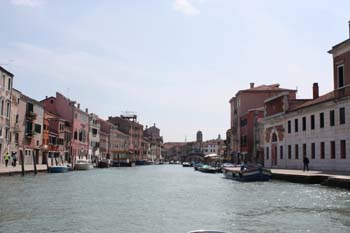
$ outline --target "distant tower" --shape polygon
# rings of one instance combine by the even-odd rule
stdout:
[[[196,136],[197,140],[195,141],[199,142],[203,142],[203,135],[201,131],[199,130],[197,133],[197,138]]]

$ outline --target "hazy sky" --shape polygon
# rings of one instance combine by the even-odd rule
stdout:
[[[137,112],[141,123],[145,125],[158,124],[166,141],[193,140],[198,129],[203,131],[204,139],[216,138],[218,134],[224,135],[229,126],[229,99],[240,89],[248,88],[251,81],[257,85],[278,83],[287,88],[298,88],[298,97],[311,97],[312,82],[318,81],[321,94],[332,90],[332,57],[326,52],[333,46],[349,37],[350,1],[294,0],[162,0],[113,0],[108,1],[68,0],[0,0],[0,64],[15,74],[14,86],[26,94],[39,100],[58,91],[81,103],[83,107],[105,118],[111,115],[117,115],[126,110]]]

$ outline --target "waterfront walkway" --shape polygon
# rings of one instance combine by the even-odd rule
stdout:
[[[275,179],[284,180],[297,183],[319,184],[332,187],[336,187],[350,189],[350,172],[344,171],[306,171],[300,170],[278,169],[271,169],[272,173],[272,178]]]
[[[0,167],[0,175],[6,175],[17,174],[21,174],[22,170],[21,169],[21,165],[17,165],[16,167],[12,167],[11,165],[6,168],[5,165],[1,164]],[[34,169],[33,165],[24,165],[24,169],[26,174],[29,173],[34,173]],[[45,165],[37,165],[37,172],[46,172],[47,170],[47,166]]]

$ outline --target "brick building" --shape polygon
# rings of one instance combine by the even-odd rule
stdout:
[[[71,157],[70,161],[74,162],[77,157],[88,157],[89,141],[88,135],[89,133],[89,113],[85,112],[80,109],[80,104],[67,98],[61,94],[57,92],[55,97],[50,97],[45,99],[41,101],[45,107],[45,111],[50,112],[58,116],[63,119],[69,123],[72,135],[71,140],[71,144],[70,153],[69,157]]]
[[[231,125],[230,142],[228,142],[228,152],[233,158],[234,162],[240,162],[241,154],[241,149],[244,149],[244,154],[243,158],[251,159],[253,155],[248,153],[252,153],[252,148],[249,148],[248,142],[252,145],[251,141],[254,141],[253,135],[254,129],[255,121],[260,117],[262,117],[260,113],[256,114],[256,111],[253,113],[249,113],[250,110],[255,110],[264,107],[264,101],[269,98],[273,96],[277,95],[283,92],[287,92],[292,98],[296,96],[296,90],[287,89],[279,87],[279,84],[265,85],[254,87],[254,83],[251,83],[249,89],[241,90],[230,100],[231,114]],[[250,117],[250,114],[256,115],[256,117]]]
[[[144,159],[142,155],[143,147],[142,149],[143,129],[143,125],[137,122],[137,116],[133,114],[126,114],[119,117],[110,117],[108,118],[108,122],[112,123],[113,125],[117,126],[118,130],[125,134],[129,135],[129,147],[130,161],[142,160]]]

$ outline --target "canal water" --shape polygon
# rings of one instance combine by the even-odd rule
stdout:
[[[222,178],[222,174],[207,174],[196,172],[191,168],[184,168],[178,165],[162,165],[128,168],[97,169],[89,171],[72,172],[64,174],[40,174],[36,176],[28,175],[22,178],[22,176],[0,177],[0,233],[28,232],[27,233],[55,232],[114,233],[184,233],[196,229],[215,229],[233,233],[244,232],[350,232],[350,191],[324,187],[317,185],[303,185],[276,181],[261,183],[242,183]]]

